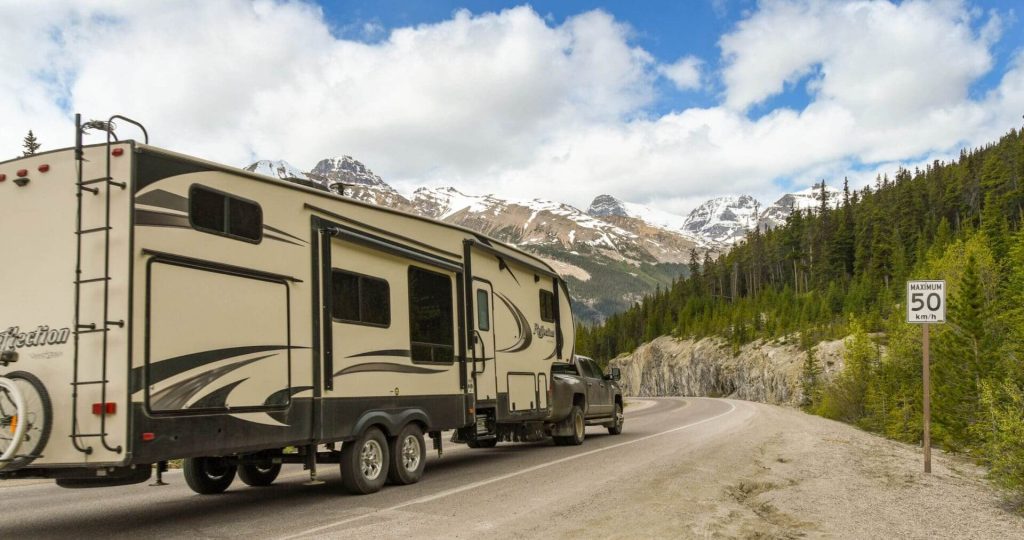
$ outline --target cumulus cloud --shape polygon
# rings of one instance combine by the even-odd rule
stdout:
[[[524,6],[493,13],[456,12],[446,21],[380,32],[368,43],[335,35],[318,6],[296,1],[152,1],[143,9],[126,2],[75,2],[56,0],[17,5],[0,0],[0,74],[0,156],[17,155],[23,134],[31,127],[49,149],[72,142],[71,116],[76,110],[97,118],[119,113],[144,121],[155,144],[240,166],[258,158],[281,158],[307,168],[326,155],[353,154],[399,188],[450,183],[472,192],[557,199],[585,207],[599,192],[683,212],[707,196],[747,192],[768,200],[778,193],[778,179],[798,180],[935,155],[954,155],[957,145],[983,143],[1016,124],[1024,107],[1024,62],[1019,55],[998,86],[980,98],[969,98],[969,85],[992,68],[991,49],[1005,25],[996,14],[980,14],[961,3],[767,1],[720,38],[723,70],[716,72],[690,55],[665,65],[632,41],[633,29],[602,10],[584,12],[557,23]],[[721,105],[651,114],[659,76],[684,89],[701,89],[707,77],[721,79]],[[778,108],[754,119],[747,110],[796,84],[805,84],[811,100],[800,109]]]
[[[701,85],[701,67],[702,63],[700,59],[694,56],[686,56],[681,58],[672,64],[659,66],[658,72],[672,82],[678,90],[683,90],[698,89]]]

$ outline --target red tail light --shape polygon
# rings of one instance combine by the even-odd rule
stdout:
[[[143,432],[141,436],[142,440],[147,442],[149,441],[153,441],[155,438],[155,434],[151,432]]]
[[[106,414],[108,415],[116,413],[116,402],[108,402],[106,403],[96,403],[92,404],[92,411],[94,415]]]

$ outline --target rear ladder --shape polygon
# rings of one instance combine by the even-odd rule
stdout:
[[[76,114],[76,138],[75,155],[77,175],[76,182],[77,211],[75,232],[76,238],[76,261],[74,287],[74,347],[73,360],[71,440],[76,449],[88,455],[93,452],[92,446],[85,443],[85,439],[98,438],[106,450],[119,454],[123,450],[121,446],[112,447],[107,440],[107,367],[109,334],[113,329],[125,329],[125,320],[109,320],[110,281],[111,188],[118,188],[124,191],[127,187],[127,182],[116,182],[111,175],[111,145],[118,140],[114,134],[114,119],[124,120],[140,128],[148,145],[148,134],[141,124],[125,117],[117,115],[111,117],[107,122],[93,121],[81,124],[81,114]],[[105,157],[105,176],[86,180],[83,176],[84,155],[82,137],[86,129],[100,129],[107,133]],[[97,433],[83,433],[79,431],[78,414],[79,386],[99,385],[101,397],[99,410],[100,427]],[[100,378],[93,380],[79,380],[80,351],[80,337],[91,334],[99,334],[102,341],[100,364]],[[83,276],[82,267],[83,255],[82,242],[83,236],[101,233],[104,237],[103,262],[103,274],[98,276]],[[81,291],[83,286],[103,286],[102,317],[100,321],[82,322],[81,317]],[[83,228],[83,199],[87,194],[104,197],[104,226]]]

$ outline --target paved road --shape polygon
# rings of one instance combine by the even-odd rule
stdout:
[[[59,537],[236,538],[337,537],[355,532],[382,537],[475,537],[479,536],[544,537],[554,522],[599,510],[607,495],[618,488],[648,481],[660,467],[678,466],[688,459],[686,449],[700,447],[702,441],[729,437],[755,410],[730,400],[663,398],[648,406],[627,407],[624,434],[612,437],[599,427],[588,428],[586,441],[580,447],[557,447],[549,442],[530,444],[504,443],[493,449],[475,449],[448,444],[443,458],[430,453],[423,480],[414,486],[390,487],[370,496],[350,496],[342,490],[335,465],[323,465],[320,470],[325,484],[310,486],[300,466],[287,466],[273,487],[250,488],[238,481],[222,495],[202,496],[191,493],[177,470],[164,476],[171,486],[153,488],[146,485],[68,491],[49,483],[0,486],[3,508],[0,519],[0,538],[55,538]],[[600,528],[590,531],[600,536]]]

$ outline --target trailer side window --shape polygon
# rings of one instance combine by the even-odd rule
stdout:
[[[257,243],[262,239],[262,211],[258,204],[194,184],[190,189],[189,198],[189,216],[192,226],[198,230],[242,240]]]
[[[333,268],[331,285],[332,301],[332,317],[339,322],[385,327],[390,326],[390,292],[388,283],[384,280],[340,270]]]
[[[478,329],[485,332],[490,330],[490,322],[489,295],[487,291],[482,289],[477,289],[477,315]]]
[[[450,363],[454,361],[454,339],[452,282],[449,276],[432,272],[415,267],[410,267],[408,272],[409,288],[410,335],[411,355],[413,362],[437,362]]]
[[[540,293],[540,312],[542,321],[547,322],[555,322],[554,299],[554,295],[551,291],[541,290]]]

